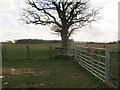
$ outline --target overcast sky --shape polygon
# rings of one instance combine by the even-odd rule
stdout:
[[[12,41],[20,39],[35,39],[56,40],[61,39],[60,36],[58,36],[54,34],[51,33],[53,33],[50,29],[50,27],[46,26],[40,26],[42,25],[36,26],[32,25],[28,25],[19,20],[22,9],[25,5],[25,0],[0,0],[0,41],[12,40]],[[97,7],[102,7],[101,14],[102,18],[99,22],[95,23],[92,24],[91,28],[89,27],[80,29],[79,31],[74,32],[74,33],[70,38],[74,39],[76,41],[100,41],[104,42],[109,41],[114,41],[118,40],[118,1],[120,0],[91,0],[91,2],[92,6]]]

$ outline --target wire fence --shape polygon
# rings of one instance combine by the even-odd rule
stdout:
[[[114,51],[114,52],[109,49],[109,50],[105,48],[99,48],[87,47],[79,45],[75,46],[74,44],[73,46],[71,45],[68,49],[68,55],[73,56],[74,56],[76,61],[82,66],[92,73],[93,74],[100,79],[105,82],[111,82],[109,83],[115,87],[119,86],[118,85],[118,56],[119,52],[118,51]],[[60,45],[50,45],[46,44],[36,45],[37,44],[31,45],[20,45],[14,44],[12,45],[2,45],[2,47],[0,48],[2,51],[2,56],[3,60],[12,59],[24,59],[29,58],[27,59],[36,58],[50,58],[56,56],[57,54],[64,53],[63,50],[59,49]]]
[[[35,45],[31,44],[32,45],[28,44],[30,45],[20,44],[13,44],[11,45],[3,45],[2,48],[2,52],[3,60],[12,59],[27,59],[36,58],[40,58],[45,57],[46,58],[50,57],[50,52],[49,54],[50,48],[50,46],[48,45],[44,45],[40,44],[42,45],[34,44]]]

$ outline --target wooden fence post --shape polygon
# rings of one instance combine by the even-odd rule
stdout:
[[[4,57],[4,55],[3,46],[1,46],[2,54],[2,60],[6,59]]]
[[[2,44],[0,44],[0,68],[2,64]]]
[[[106,55],[106,56],[105,60],[106,58],[105,63],[105,82],[108,82],[109,80],[109,63],[110,65],[109,60],[109,49],[106,49],[106,53],[105,51]]]
[[[106,44],[104,42],[103,47],[104,48],[106,48]]]
[[[0,77],[2,76],[2,44],[0,44]],[[0,90],[2,90],[2,78],[0,78],[0,85]]]
[[[70,52],[70,44],[68,44],[67,52],[67,56]]]
[[[3,49],[3,54],[5,60],[6,57],[6,46],[4,44],[2,51]]]
[[[28,57],[30,60],[30,52],[28,44],[27,46],[27,51]]]
[[[51,52],[52,48],[50,45],[50,59],[52,56],[52,50]]]
[[[76,47],[74,48],[73,49],[73,55],[75,60],[77,61],[77,51]]]

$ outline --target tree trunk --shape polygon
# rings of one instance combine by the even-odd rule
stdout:
[[[68,40],[67,36],[63,36],[62,39],[62,46],[63,48],[67,48],[68,46]]]
[[[67,33],[69,31],[64,29],[61,33],[62,45],[62,46],[64,49],[65,53],[67,53],[68,44],[68,40]]]

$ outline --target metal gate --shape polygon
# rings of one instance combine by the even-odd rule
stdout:
[[[70,48],[69,49],[68,54],[72,56],[74,56],[75,60],[83,67],[91,73],[101,80],[105,82],[108,82],[109,80],[109,50],[107,49],[101,48],[97,48],[91,47],[93,48],[88,47],[80,46],[82,47]]]

